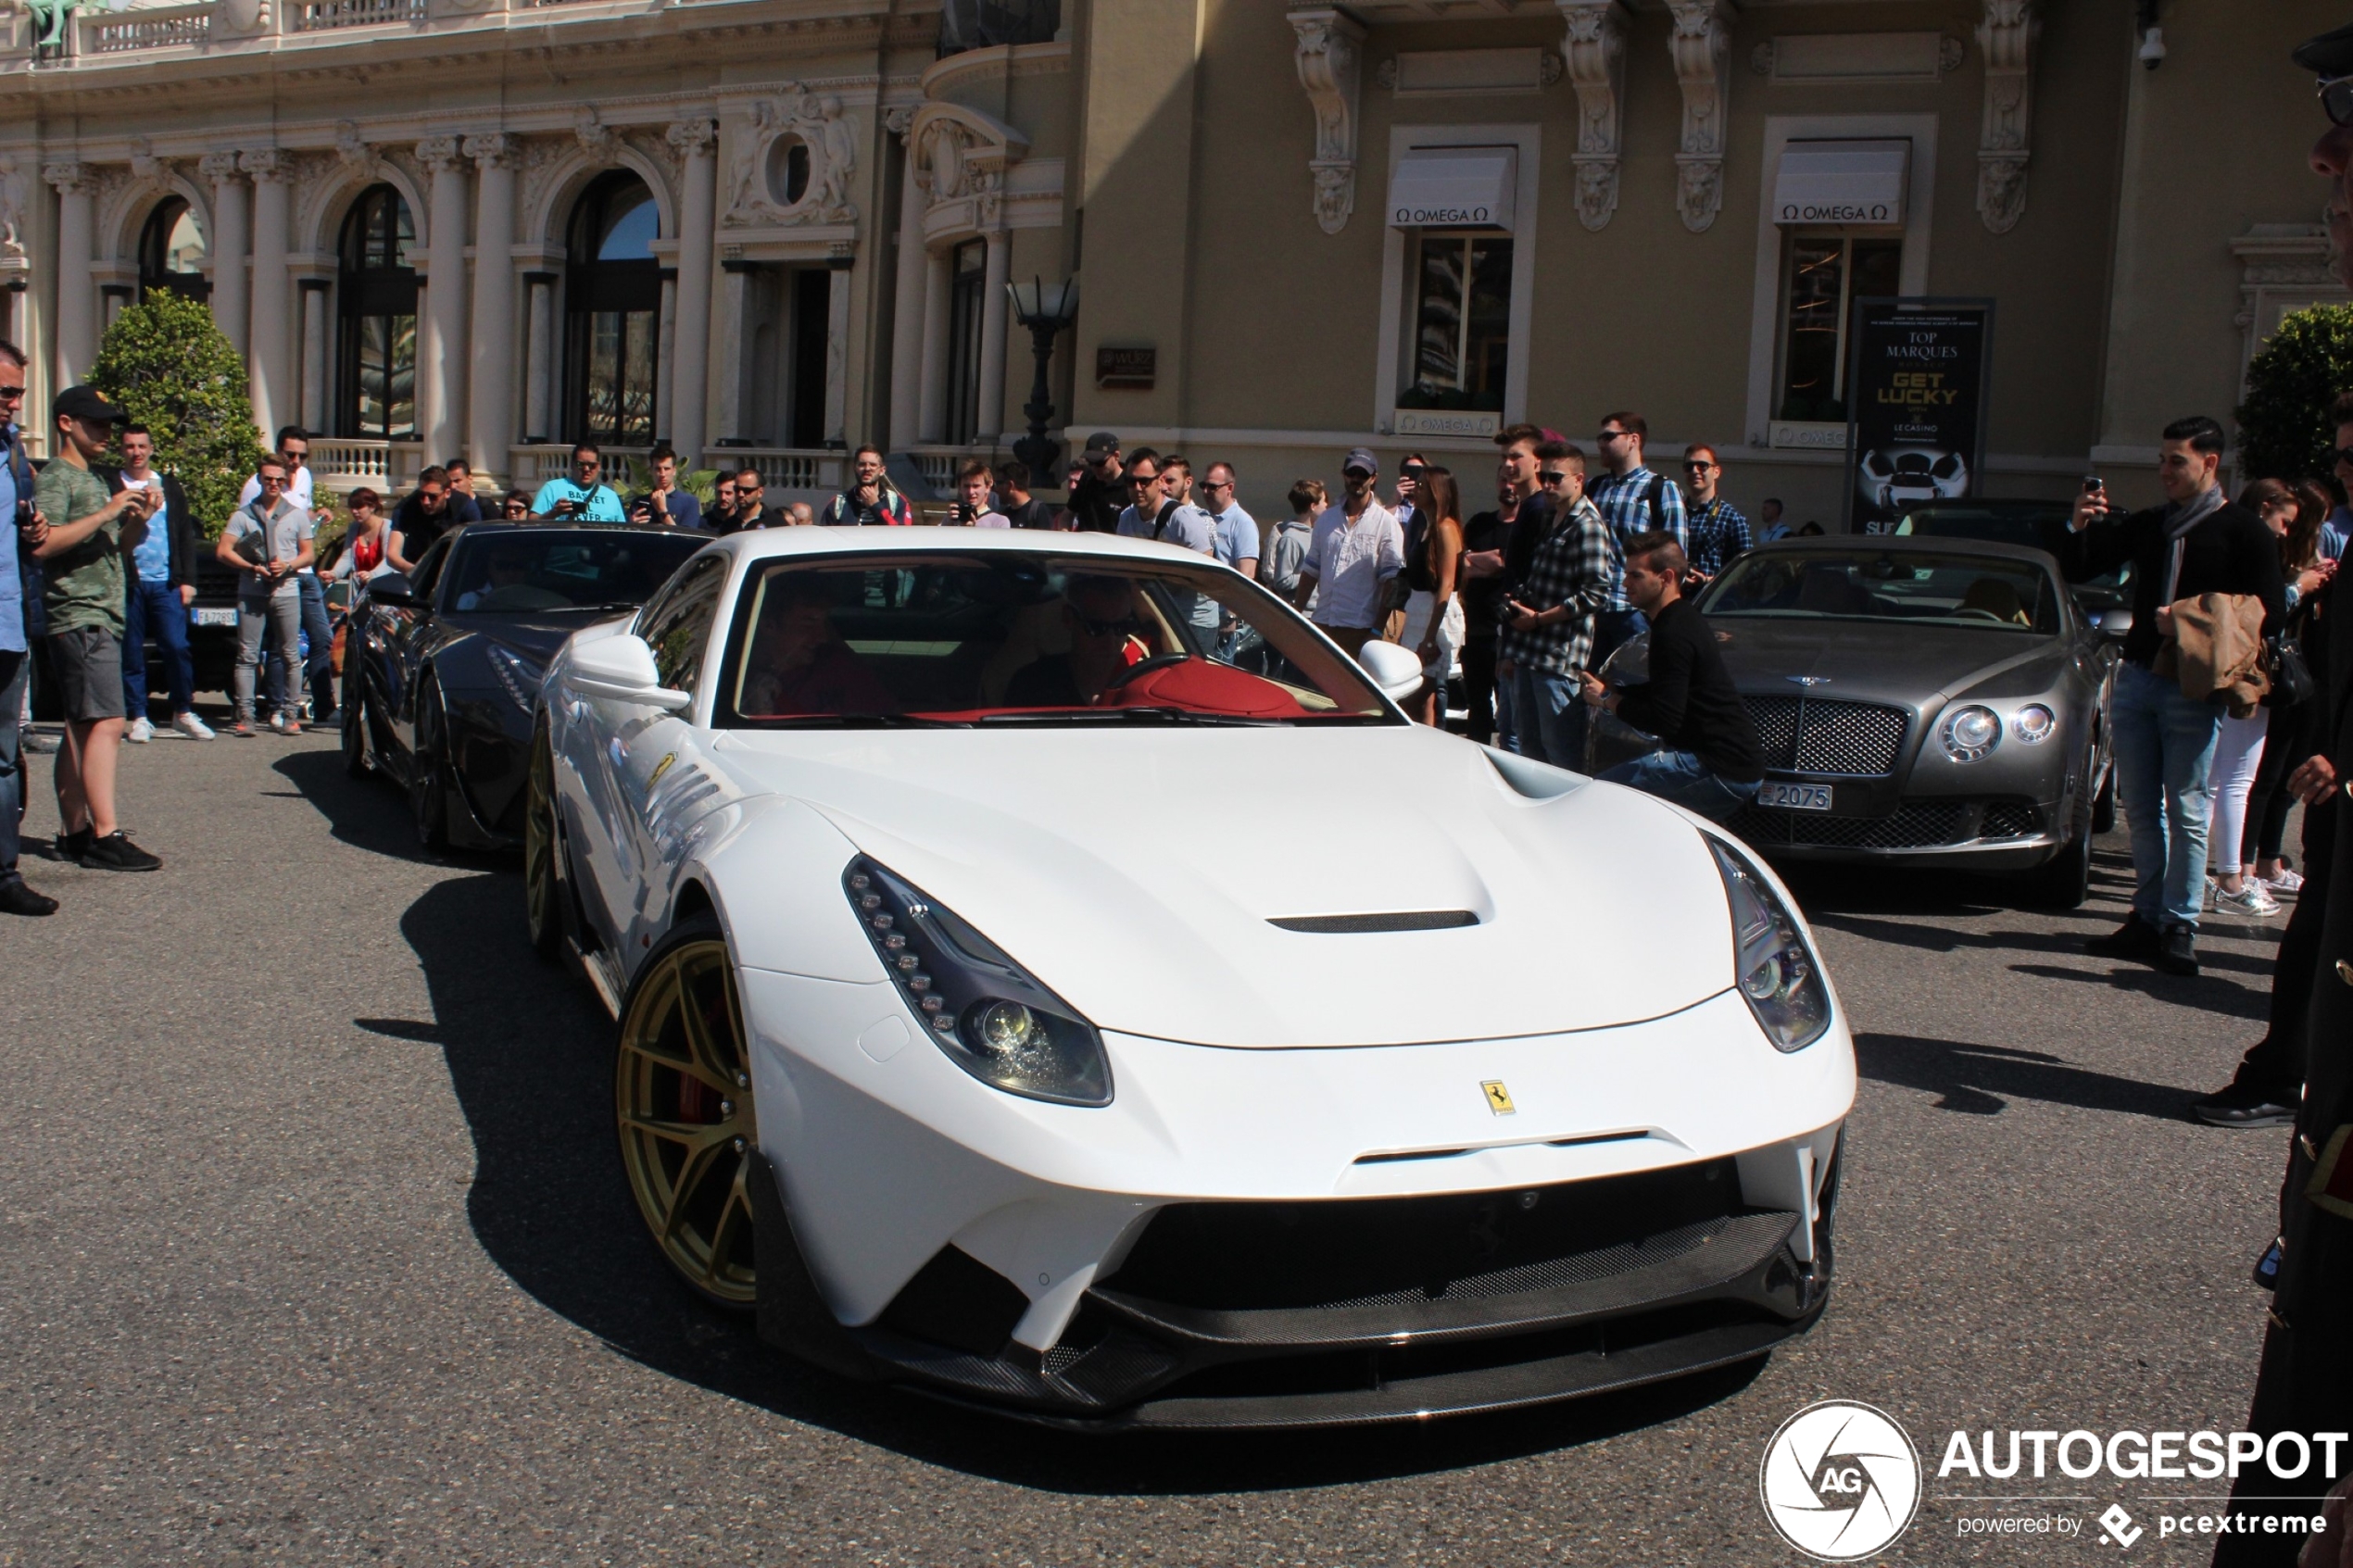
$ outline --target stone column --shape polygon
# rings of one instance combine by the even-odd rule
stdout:
[[[302,367],[301,423],[314,433],[325,431],[329,419],[329,361],[327,301],[330,281],[322,278],[304,278],[299,282],[302,303]]]
[[[529,296],[527,395],[524,439],[537,444],[552,440],[554,432],[551,416],[556,397],[553,333],[553,296],[557,274],[535,270],[523,275]]]
[[[666,138],[682,157],[675,315],[672,440],[688,467],[699,467],[706,432],[715,205],[715,132],[711,120],[698,117],[670,125]]]
[[[950,253],[945,251],[926,255],[920,375],[920,414],[918,441],[934,444],[944,439],[947,398],[948,343],[951,282]]]
[[[849,257],[837,257],[829,273],[827,327],[828,336],[824,427],[825,441],[832,446],[847,445],[847,353],[849,337],[851,266]]]
[[[475,238],[477,254],[472,293],[467,458],[476,475],[487,479],[490,488],[503,488],[510,468],[514,432],[515,277],[510,257],[515,221],[515,166],[520,149],[517,138],[500,132],[467,137],[462,149],[477,168]]]
[[[674,446],[674,406],[677,359],[676,325],[677,280],[674,268],[666,270],[661,281],[656,338],[660,348],[654,411],[654,426],[657,441],[670,440]]]
[[[903,160],[895,278],[888,441],[892,450],[906,450],[918,441],[921,423],[921,380],[923,376],[925,266],[923,220],[927,195],[916,149],[909,140]]]
[[[91,275],[94,259],[95,172],[92,167],[77,162],[61,162],[44,166],[43,178],[57,191],[59,199],[57,282],[57,327],[53,343],[57,388],[80,383],[95,357],[98,333],[98,299]]]
[[[1001,433],[1006,370],[1010,247],[1008,233],[1002,228],[986,235],[986,245],[975,438],[995,438]]]
[[[464,348],[468,309],[465,258],[465,182],[458,137],[437,135],[418,143],[415,157],[430,173],[426,291],[421,320],[417,374],[419,426],[428,464],[436,463],[455,449],[463,431],[467,384]]]
[[[247,350],[249,289],[245,263],[248,236],[246,190],[238,169],[238,155],[232,150],[205,154],[198,169],[213,188],[213,232],[208,236],[211,242],[212,286],[209,302],[216,322],[233,348],[242,356]]]
[[[292,325],[287,257],[290,220],[291,156],[280,149],[259,149],[244,153],[240,167],[254,182],[251,298],[248,363],[254,417],[266,440],[273,440],[277,427],[289,420],[296,405],[288,342]]]
[[[719,339],[728,350],[719,383],[719,402],[714,425],[727,437],[744,436],[750,415],[748,382],[750,349],[747,329],[750,305],[749,295],[758,263],[732,257],[722,262],[723,289]]]

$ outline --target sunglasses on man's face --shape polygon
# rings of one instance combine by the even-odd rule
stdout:
[[[1704,472],[1712,470],[1717,465],[1704,461],[1688,461],[1683,464],[1683,468],[1690,472]]]
[[[1160,476],[1156,475],[1129,475],[1127,483],[1131,488],[1146,487],[1157,483]]]
[[[1597,444],[1607,445],[1623,438],[1628,433],[1621,431],[1602,431],[1595,437]]]
[[[2339,466],[2353,465],[2353,446],[2336,448],[2333,455],[2333,461]]]
[[[2332,123],[2339,127],[2353,127],[2353,75],[2319,81],[2317,94],[2324,113]]]
[[[26,387],[20,383],[14,385],[0,385],[0,402],[13,402],[19,401],[24,397]]]

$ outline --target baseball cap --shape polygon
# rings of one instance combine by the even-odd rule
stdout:
[[[2353,74],[2353,23],[2311,38],[2296,47],[2291,54],[2292,62],[2323,79]]]
[[[102,423],[114,423],[125,421],[128,417],[123,410],[107,403],[91,387],[80,383],[63,390],[54,402],[55,415]]]
[[[1105,455],[1118,452],[1120,448],[1119,439],[1114,433],[1098,431],[1090,435],[1086,442],[1085,452],[1089,458],[1099,458]]]
[[[1368,448],[1359,447],[1350,449],[1343,459],[1342,467],[1343,472],[1354,470],[1360,470],[1368,474],[1377,475],[1379,471],[1379,466],[1373,453]]]

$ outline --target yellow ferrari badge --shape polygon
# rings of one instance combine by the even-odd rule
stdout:
[[[651,771],[648,779],[646,787],[649,792],[676,761],[676,754],[673,752],[662,757]]]
[[[1482,1081],[1481,1086],[1491,1112],[1499,1116],[1514,1114],[1516,1108],[1506,1085],[1500,1080]]]

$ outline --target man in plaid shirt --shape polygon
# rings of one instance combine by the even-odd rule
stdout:
[[[1606,601],[1619,574],[1617,556],[1600,511],[1583,493],[1584,459],[1570,446],[1564,457],[1544,458],[1543,470],[1563,477],[1549,488],[1553,504],[1547,529],[1533,549],[1526,574],[1507,591],[1501,607],[1497,677],[1508,688],[1520,755],[1566,768],[1582,768],[1585,717],[1578,676],[1592,658],[1596,613]]]
[[[1648,628],[1646,619],[1627,600],[1621,578],[1624,544],[1635,535],[1654,530],[1664,531],[1688,548],[1686,514],[1679,486],[1643,464],[1647,426],[1641,415],[1625,410],[1604,417],[1596,441],[1608,472],[1591,487],[1590,497],[1609,527],[1613,547],[1613,571],[1608,602],[1595,621],[1592,662],[1598,667],[1621,644]]]
[[[1713,579],[1734,558],[1752,547],[1753,542],[1749,521],[1717,493],[1721,472],[1715,449],[1703,444],[1688,446],[1683,465],[1688,499],[1688,532],[1685,546],[1691,571],[1702,580]]]

